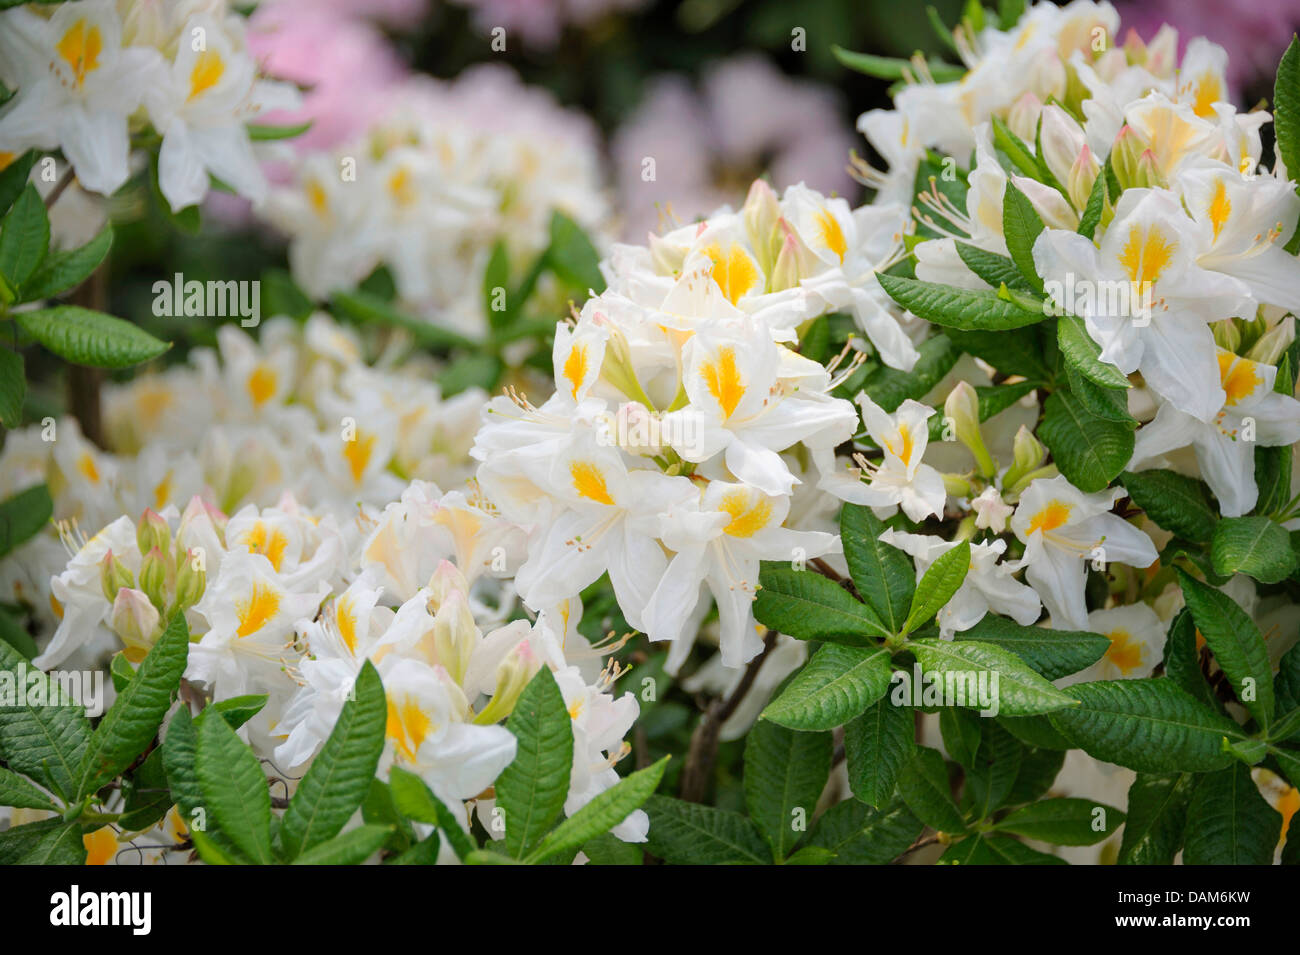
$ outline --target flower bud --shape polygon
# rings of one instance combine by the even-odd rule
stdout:
[[[473,722],[480,725],[496,723],[510,715],[523,690],[542,664],[541,659],[533,652],[528,638],[524,638],[508,653],[498,666],[496,673],[496,685],[492,696],[487,705],[475,718]]]
[[[155,607],[161,611],[166,605],[168,569],[167,559],[159,548],[155,547],[146,554],[142,563],[139,580],[141,589],[148,597]]]
[[[1235,353],[1241,344],[1242,339],[1241,330],[1235,319],[1229,318],[1211,324],[1211,329],[1215,342],[1219,347],[1231,352]]]
[[[1013,463],[1003,477],[1003,487],[1009,489],[1016,485],[1026,474],[1039,467],[1046,454],[1045,448],[1025,425],[1021,425],[1013,441]]]
[[[173,612],[186,610],[201,600],[206,588],[206,571],[192,549],[183,554],[176,571],[176,591]]]
[[[125,654],[129,662],[138,664],[152,647],[157,638],[161,617],[156,606],[146,594],[136,589],[124,587],[117,591],[110,619],[110,627],[125,645]]]
[[[1058,182],[1065,183],[1079,152],[1087,146],[1082,127],[1058,105],[1050,104],[1043,108],[1040,132],[1040,141],[1043,160]]]
[[[431,594],[429,606],[430,613],[436,613],[453,594],[458,594],[464,597],[468,597],[469,585],[463,574],[455,564],[443,558],[439,563],[428,584]]]
[[[970,496],[973,490],[970,480],[961,475],[949,473],[941,473],[947,495],[956,498],[966,498]]]
[[[450,590],[435,614],[433,625],[433,645],[439,662],[458,684],[463,681],[472,654],[478,643],[480,634],[468,605],[467,597],[462,591]]]
[[[1146,147],[1140,135],[1126,124],[1120,130],[1112,146],[1109,159],[1116,179],[1122,188],[1130,188],[1136,180],[1139,160]]]
[[[1080,150],[1065,180],[1066,190],[1075,209],[1082,211],[1086,206],[1102,167],[1085,143]]]
[[[685,248],[672,245],[653,233],[649,233],[648,239],[652,260],[658,273],[664,275],[674,275],[680,271],[684,263],[686,252]]]
[[[973,387],[967,381],[961,381],[953,388],[944,404],[944,412],[946,417],[952,424],[957,439],[971,451],[975,458],[981,474],[990,479],[996,472],[996,466],[985,445],[980,428],[978,397]]]
[[[776,227],[781,214],[778,198],[767,182],[757,178],[751,186],[742,210],[742,216],[747,236],[764,274],[770,274],[782,240]]]
[[[146,554],[155,547],[163,552],[171,549],[171,532],[166,521],[152,509],[146,509],[137,528],[137,544],[141,554]]]
[[[1039,120],[1043,110],[1043,103],[1033,92],[1026,92],[1012,105],[1007,118],[1007,125],[1016,136],[1025,142],[1032,143],[1036,136]]]
[[[1250,360],[1276,366],[1282,355],[1290,346],[1295,338],[1294,317],[1288,316],[1262,335],[1250,348],[1245,357]]]
[[[104,595],[110,603],[114,601],[119,590],[124,587],[134,587],[135,583],[132,573],[114,554],[110,548],[101,563],[101,583]]]

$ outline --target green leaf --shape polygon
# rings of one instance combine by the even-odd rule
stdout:
[[[0,558],[7,556],[42,530],[50,521],[53,511],[53,503],[46,484],[30,486],[0,502]]]
[[[364,825],[320,843],[302,853],[293,860],[293,865],[360,865],[382,848],[392,831],[390,827],[378,825]]]
[[[1043,283],[1035,269],[1032,251],[1035,240],[1044,229],[1044,225],[1033,205],[1009,177],[1005,185],[1003,201],[1003,230],[1010,257],[1032,289],[1040,295],[1043,291]]]
[[[1065,751],[1047,748],[1031,748],[1022,750],[1019,768],[1014,783],[1004,801],[1004,805],[1016,805],[1033,802],[1045,796],[1052,787],[1064,764]],[[1006,723],[999,719],[998,725],[1006,730]]]
[[[916,754],[914,712],[910,707],[895,705],[887,696],[878,701],[860,716],[846,724],[844,730],[844,744],[846,752],[846,769],[851,792],[858,800],[876,807],[883,807],[894,795],[899,774]]]
[[[1085,799],[1073,798],[1052,798],[1037,802],[1013,811],[994,825],[995,829],[1058,845],[1083,846],[1092,845],[1105,840],[1114,833],[1127,817],[1121,810]]]
[[[20,289],[34,273],[47,254],[49,239],[49,223],[44,203],[34,185],[28,184],[20,193],[12,206],[0,222],[0,271],[13,289]]]
[[[1281,514],[1289,502],[1292,470],[1292,448],[1288,446],[1256,446],[1254,453],[1255,476],[1258,489],[1258,497],[1254,511],[1258,514],[1277,516]]]
[[[1180,568],[1175,569],[1188,608],[1197,628],[1201,632],[1240,701],[1262,727],[1267,728],[1273,716],[1275,701],[1271,666],[1263,635],[1250,617],[1227,595],[1195,579]]]
[[[305,294],[286,270],[279,268],[269,268],[262,271],[260,281],[261,313],[270,316],[284,315],[299,320],[306,320],[315,308],[314,302]]]
[[[1080,219],[1077,232],[1089,239],[1093,239],[1097,227],[1100,223],[1106,204],[1106,176],[1099,174],[1094,182]]]
[[[110,664],[109,672],[113,683],[115,692],[120,693],[128,687],[136,672],[135,667],[126,659],[125,651],[115,654]]]
[[[1041,179],[1041,170],[1035,151],[1014,134],[1001,118],[994,116],[992,120],[993,132],[993,141],[995,148],[1005,154],[1020,174],[1036,180]]]
[[[493,248],[485,269],[482,285],[484,312],[488,317],[490,326],[494,329],[502,328],[509,325],[516,314],[520,303],[514,302],[508,290],[510,270],[507,248],[503,240],[498,240]],[[502,307],[497,309],[499,297]]]
[[[82,837],[84,827],[74,822],[66,822],[60,818],[56,818],[12,827],[0,833],[0,865],[84,865],[86,858],[86,852]]]
[[[219,713],[232,729],[238,729],[264,708],[268,700],[268,694],[249,694],[229,698],[212,704],[212,709]]]
[[[945,707],[940,709],[939,716],[940,732],[947,755],[963,767],[969,767],[973,765],[982,737],[980,722],[981,718],[969,710],[956,707]]]
[[[906,635],[931,619],[947,604],[961,587],[969,570],[971,561],[969,541],[963,541],[939,556],[929,567],[916,586],[908,616],[901,634]]]
[[[1130,385],[1128,378],[1114,365],[1099,359],[1101,349],[1088,333],[1083,319],[1067,314],[1059,317],[1057,327],[1057,342],[1061,353],[1068,364],[1087,380],[1104,389],[1128,389]]]
[[[71,800],[76,792],[80,768],[90,736],[90,726],[81,706],[67,701],[60,691],[59,685],[33,666],[6,642],[0,641],[0,669],[14,674],[15,686],[21,672],[25,672],[27,693],[20,704],[16,698],[13,706],[0,706],[0,748],[9,769],[27,776],[66,800]],[[55,698],[64,701],[59,705],[50,705]]]
[[[889,665],[890,652],[882,648],[859,648],[828,643],[820,648],[777,698],[763,710],[763,718],[791,729],[813,731],[834,729],[861,713],[887,692],[892,671]]]
[[[1210,547],[1211,559],[1216,573],[1226,578],[1241,572],[1263,583],[1277,583],[1287,578],[1296,567],[1296,555],[1291,546],[1289,534],[1281,525],[1264,516],[1248,516],[1224,519],[1215,527]]]
[[[885,637],[889,633],[874,612],[838,585],[819,574],[808,571],[796,571],[783,564],[763,563],[760,572],[760,589],[754,603],[754,613],[757,620],[766,626],[798,639],[826,641],[861,647],[874,647],[871,637]]]
[[[368,660],[356,678],[353,698],[346,701],[329,737],[300,782],[282,818],[279,835],[288,858],[293,859],[333,839],[363,803],[375,774],[384,747],[387,716],[386,697],[378,673]]]
[[[170,707],[186,666],[189,646],[189,633],[183,613],[177,613],[148,653],[128,685],[119,694],[90,739],[81,765],[80,780],[76,798],[80,799],[93,793],[128,767],[152,742]]]
[[[390,771],[390,785],[393,801],[398,811],[411,820],[437,826],[459,857],[463,862],[476,848],[458,820],[441,800],[436,797],[420,777],[399,767],[393,767]]]
[[[93,273],[105,259],[112,245],[114,235],[111,225],[106,225],[97,235],[84,245],[72,250],[54,252],[48,255],[22,288],[23,301],[31,301],[49,298],[79,285]]]
[[[832,43],[831,52],[842,65],[851,70],[880,79],[893,81],[903,79],[905,70],[913,74],[916,70],[909,60],[848,51]],[[936,82],[947,82],[960,79],[966,72],[964,67],[947,63],[939,60],[931,59],[927,61],[927,67]]]
[[[658,786],[670,757],[665,756],[653,764],[630,774],[612,787],[598,794],[574,814],[565,819],[543,838],[525,861],[534,864],[575,851],[589,840],[609,831],[620,824],[633,812],[642,806]]]
[[[744,785],[746,806],[750,817],[769,842],[778,861],[787,857],[810,824],[830,771],[832,750],[832,734],[794,731],[761,719],[749,732],[745,749]]]
[[[644,852],[639,844],[626,843],[608,832],[585,842],[581,850],[588,859],[588,864],[600,866],[639,866],[644,864]]]
[[[1239,726],[1202,705],[1168,679],[1155,678],[1082,683],[1070,687],[1070,692],[1081,701],[1079,706],[1053,712],[1049,718],[1058,731],[1095,758],[1127,767],[1141,773],[1209,772],[1223,768],[1233,759],[1221,746],[1225,738],[1242,736]]]
[[[1250,768],[1238,761],[1227,768],[1201,777],[1188,804],[1183,860],[1186,865],[1266,865],[1271,863],[1281,832],[1282,816],[1268,804],[1253,781]]]
[[[950,328],[944,332],[962,350],[986,361],[998,370],[1006,374],[1021,375],[1032,380],[1045,382],[1054,379],[1054,369],[1045,361],[1044,352],[1047,344],[1040,328],[1031,326],[1017,331],[1013,334],[1001,332],[962,331]]]
[[[956,248],[959,256],[964,264],[983,281],[995,290],[1004,284],[1013,289],[1029,289],[1030,285],[1023,276],[1016,263],[1006,256],[984,250],[965,242],[957,241]]]
[[[118,819],[118,826],[125,832],[139,832],[151,828],[165,817],[173,803],[164,768],[162,748],[155,748],[144,761],[123,780],[122,789],[125,800],[122,816]]]
[[[245,125],[245,129],[251,141],[272,141],[293,138],[301,135],[311,128],[313,122],[309,121],[304,123],[283,125],[257,124],[250,123]]]
[[[1188,806],[1197,777],[1189,772],[1169,775],[1138,774],[1128,792],[1128,815],[1119,853],[1118,865],[1171,865],[1182,846]]]
[[[370,292],[356,291],[352,292],[335,292],[331,298],[331,305],[334,312],[359,324],[402,329],[408,332],[419,345],[433,349],[446,349],[454,347],[469,349],[476,347],[475,343],[461,335],[428,321],[410,316],[396,309],[381,297]]]
[[[187,826],[193,821],[195,810],[203,804],[203,798],[194,767],[197,750],[197,729],[187,706],[181,705],[169,721],[162,749],[164,770],[174,800]]]
[[[26,384],[24,359],[20,353],[7,348],[0,348],[0,426],[11,429],[16,428],[21,422],[22,412],[26,394]]]
[[[840,531],[845,558],[856,589],[869,606],[878,614],[884,628],[894,633],[902,627],[915,587],[915,575],[912,563],[903,551],[879,539],[886,526],[865,505],[845,504],[840,515]]]
[[[1156,469],[1122,473],[1120,480],[1133,502],[1143,509],[1152,520],[1161,527],[1195,543],[1209,543],[1219,518],[1218,508],[1208,487],[1204,482],[1167,470]]]
[[[1065,751],[1075,747],[1055,729],[1047,715],[1042,715],[1023,717],[1014,717],[999,715],[996,719],[1000,725],[1019,740],[1030,746],[1050,750]]]
[[[570,717],[559,689],[549,668],[543,666],[523,691],[506,725],[517,740],[516,758],[501,774],[495,784],[498,805],[505,814],[505,846],[515,858],[523,858],[525,852],[553,823],[563,807],[568,791],[574,744]]]
[[[1138,421],[1129,413],[1126,393],[1123,389],[1099,386],[1081,375],[1075,366],[1066,361],[1065,368],[1070,393],[1078,399],[1086,411],[1105,421],[1122,424],[1129,428],[1136,428]]]
[[[899,793],[912,813],[927,825],[939,831],[954,833],[966,831],[965,823],[952,797],[946,766],[939,751],[921,746],[899,775],[898,784]]]
[[[1066,860],[1030,848],[1017,840],[1003,836],[985,834],[972,836],[950,847],[937,862],[941,865],[1067,865]]]
[[[991,719],[978,720],[981,738],[975,759],[966,774],[965,787],[959,807],[967,816],[978,821],[989,818],[997,809],[1004,805],[1011,794],[1019,777],[1025,749],[1016,738]]]
[[[906,372],[885,366],[879,367],[866,376],[860,387],[883,409],[892,413],[906,398],[920,399],[940,382],[954,366],[960,356],[960,351],[946,335],[935,335],[918,345],[918,358],[911,370]]]
[[[37,150],[28,150],[0,171],[0,213],[7,212],[27,186],[31,170],[37,158]],[[6,2],[0,5],[10,5]]]
[[[1109,648],[1110,642],[1108,638],[1099,634],[1081,631],[1051,630],[1035,626],[1023,626],[997,614],[989,613],[971,629],[954,634],[954,642],[975,641],[996,646],[1013,653],[1048,680],[1056,680],[1084,669],[1099,660]]]
[[[590,290],[598,294],[605,290],[605,281],[599,269],[599,255],[583,230],[571,219],[559,211],[553,211],[550,225],[550,244],[546,253],[546,261],[556,276],[570,285],[584,292]]]
[[[997,331],[1023,327],[1043,321],[1047,315],[1040,309],[1033,309],[1005,300],[995,291],[961,289],[877,272],[877,278],[882,287],[900,305],[917,315],[942,326],[965,330]]]
[[[1052,712],[1075,704],[1073,689],[1063,691],[1054,686],[1013,653],[998,646],[972,640],[948,641],[934,638],[909,641],[908,647],[914,653],[924,672],[954,673],[953,688],[966,699],[960,704],[975,709],[985,709],[976,687],[984,687],[992,697],[992,711],[1010,716],[1024,716]]]
[[[195,769],[202,795],[202,804],[222,835],[255,863],[268,865],[273,862],[270,831],[271,805],[268,784],[259,762],[249,747],[241,741],[224,719],[212,719],[209,714],[198,725]]]
[[[1131,459],[1135,441],[1134,431],[1127,425],[1102,419],[1085,408],[1077,397],[1067,392],[1057,391],[1046,400],[1044,418],[1037,435],[1050,450],[1059,469],[1071,483],[1085,493],[1094,493],[1105,489]]]
[[[203,861],[209,865],[242,865],[244,861],[233,848],[223,841],[217,838],[216,834],[192,828],[189,834],[196,850]]]
[[[0,766],[0,806],[57,811],[56,805],[45,793],[21,776]]]
[[[818,821],[808,843],[809,847],[823,847],[835,853],[830,865],[885,865],[904,853],[922,833],[924,826],[911,812],[901,799],[894,800],[881,809],[874,809],[854,799],[847,799],[829,808]]]
[[[1300,40],[1293,34],[1291,41],[1281,59],[1276,76],[1273,101],[1274,126],[1276,137],[1276,151],[1292,178],[1300,174]],[[1292,254],[1297,254],[1297,247],[1300,243],[1300,228],[1285,248]]]
[[[431,836],[416,843],[392,858],[386,860],[386,864],[397,865],[436,865],[441,847],[441,840],[436,830]],[[390,831],[387,837],[385,845],[391,846],[396,833]]]
[[[696,865],[744,864],[772,864],[771,851],[755,824],[741,814],[653,794],[644,805],[650,821],[647,849],[651,854],[671,864]]]
[[[157,357],[167,351],[170,345],[156,338],[135,325],[113,316],[72,305],[61,305],[45,309],[18,313],[15,317],[22,329],[55,354],[75,364],[111,369],[126,368]]]

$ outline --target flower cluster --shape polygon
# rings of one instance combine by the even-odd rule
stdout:
[[[224,0],[161,4],[89,0],[83,3],[15,7],[0,14],[0,81],[17,93],[0,111],[0,157],[12,158],[31,148],[63,151],[83,188],[107,197],[130,178],[133,138],[160,137],[157,153],[157,179],[160,190],[174,210],[193,205],[206,197],[213,179],[256,201],[264,197],[267,187],[246,126],[267,111],[293,108],[299,100],[295,87],[259,77],[256,63],[247,50],[242,17],[232,14]]]
[[[294,277],[308,294],[321,298],[336,290],[353,288],[381,264],[391,272],[402,306],[432,323],[480,338],[488,322],[481,281],[496,243],[502,242],[511,262],[526,263],[546,248],[551,214],[558,210],[589,231],[603,228],[610,213],[603,195],[595,133],[585,118],[560,108],[546,92],[528,88],[506,67],[482,66],[466,72],[452,84],[416,77],[387,91],[385,111],[359,136],[328,151],[308,152],[298,161],[292,185],[274,190],[257,212],[290,237],[289,258]]]
[[[182,509],[198,494],[212,510],[234,515],[250,505],[273,506],[289,493],[318,517],[331,516],[342,529],[351,526],[358,502],[380,507],[397,498],[413,478],[456,488],[473,473],[468,453],[486,393],[473,388],[446,399],[432,377],[433,364],[415,359],[398,363],[397,351],[373,365],[364,362],[361,339],[320,312],[300,324],[280,317],[263,322],[258,341],[233,324],[219,329],[216,349],[194,349],[189,362],[104,388],[104,418],[110,452],[85,440],[73,419],[52,419],[8,434],[0,460],[6,494],[46,482],[66,538],[62,546],[54,533],[42,533],[0,563],[6,599],[29,608],[50,626],[70,627],[62,597],[49,589],[49,580],[80,547],[79,534],[96,532],[124,514]]]

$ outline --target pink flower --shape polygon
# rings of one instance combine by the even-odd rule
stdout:
[[[854,197],[857,188],[845,170],[854,139],[841,119],[837,94],[810,82],[790,79],[758,54],[728,59],[705,74],[699,94],[682,78],[667,75],[655,81],[643,103],[615,135],[612,150],[627,238],[639,241],[648,230],[660,230],[662,213],[682,224],[726,204],[739,205],[752,178],[767,173],[778,190],[801,181],[823,193]],[[649,159],[653,159],[653,179],[649,179]]]

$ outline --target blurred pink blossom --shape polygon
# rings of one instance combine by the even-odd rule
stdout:
[[[566,25],[586,25],[607,13],[632,11],[644,7],[649,0],[454,0],[460,4],[473,9],[473,22],[479,30],[486,34],[496,27],[505,27],[508,44],[511,31],[517,31],[528,46],[547,48],[554,46]]]
[[[1244,87],[1257,77],[1271,78],[1294,30],[1300,25],[1300,0],[1256,0],[1228,5],[1221,0],[1142,0],[1138,2],[1116,3],[1123,26],[1122,37],[1132,27],[1142,39],[1149,40],[1162,24],[1168,23],[1179,31],[1180,57],[1189,39],[1203,35],[1225,48],[1229,59],[1227,79],[1235,94],[1240,95]]]
[[[284,2],[260,5],[249,22],[248,41],[250,49],[268,74],[307,87],[300,111],[269,114],[263,121],[269,124],[295,124],[310,120],[313,126],[303,135],[289,141],[298,152],[327,148],[353,136],[367,125],[388,89],[406,77],[406,67],[382,33],[369,22],[341,14],[346,7],[357,13],[373,8],[418,7],[409,0],[362,3],[320,0],[316,2]]]
[[[641,105],[615,134],[612,150],[626,237],[637,241],[661,226],[661,209],[678,222],[688,222],[725,204],[740,205],[753,178],[766,173],[778,190],[801,181],[821,192],[854,198],[857,188],[845,170],[854,139],[840,116],[837,93],[810,82],[790,79],[760,55],[745,55],[722,62],[705,73],[699,94],[680,76],[657,78]],[[654,179],[647,182],[648,159],[654,159]]]

